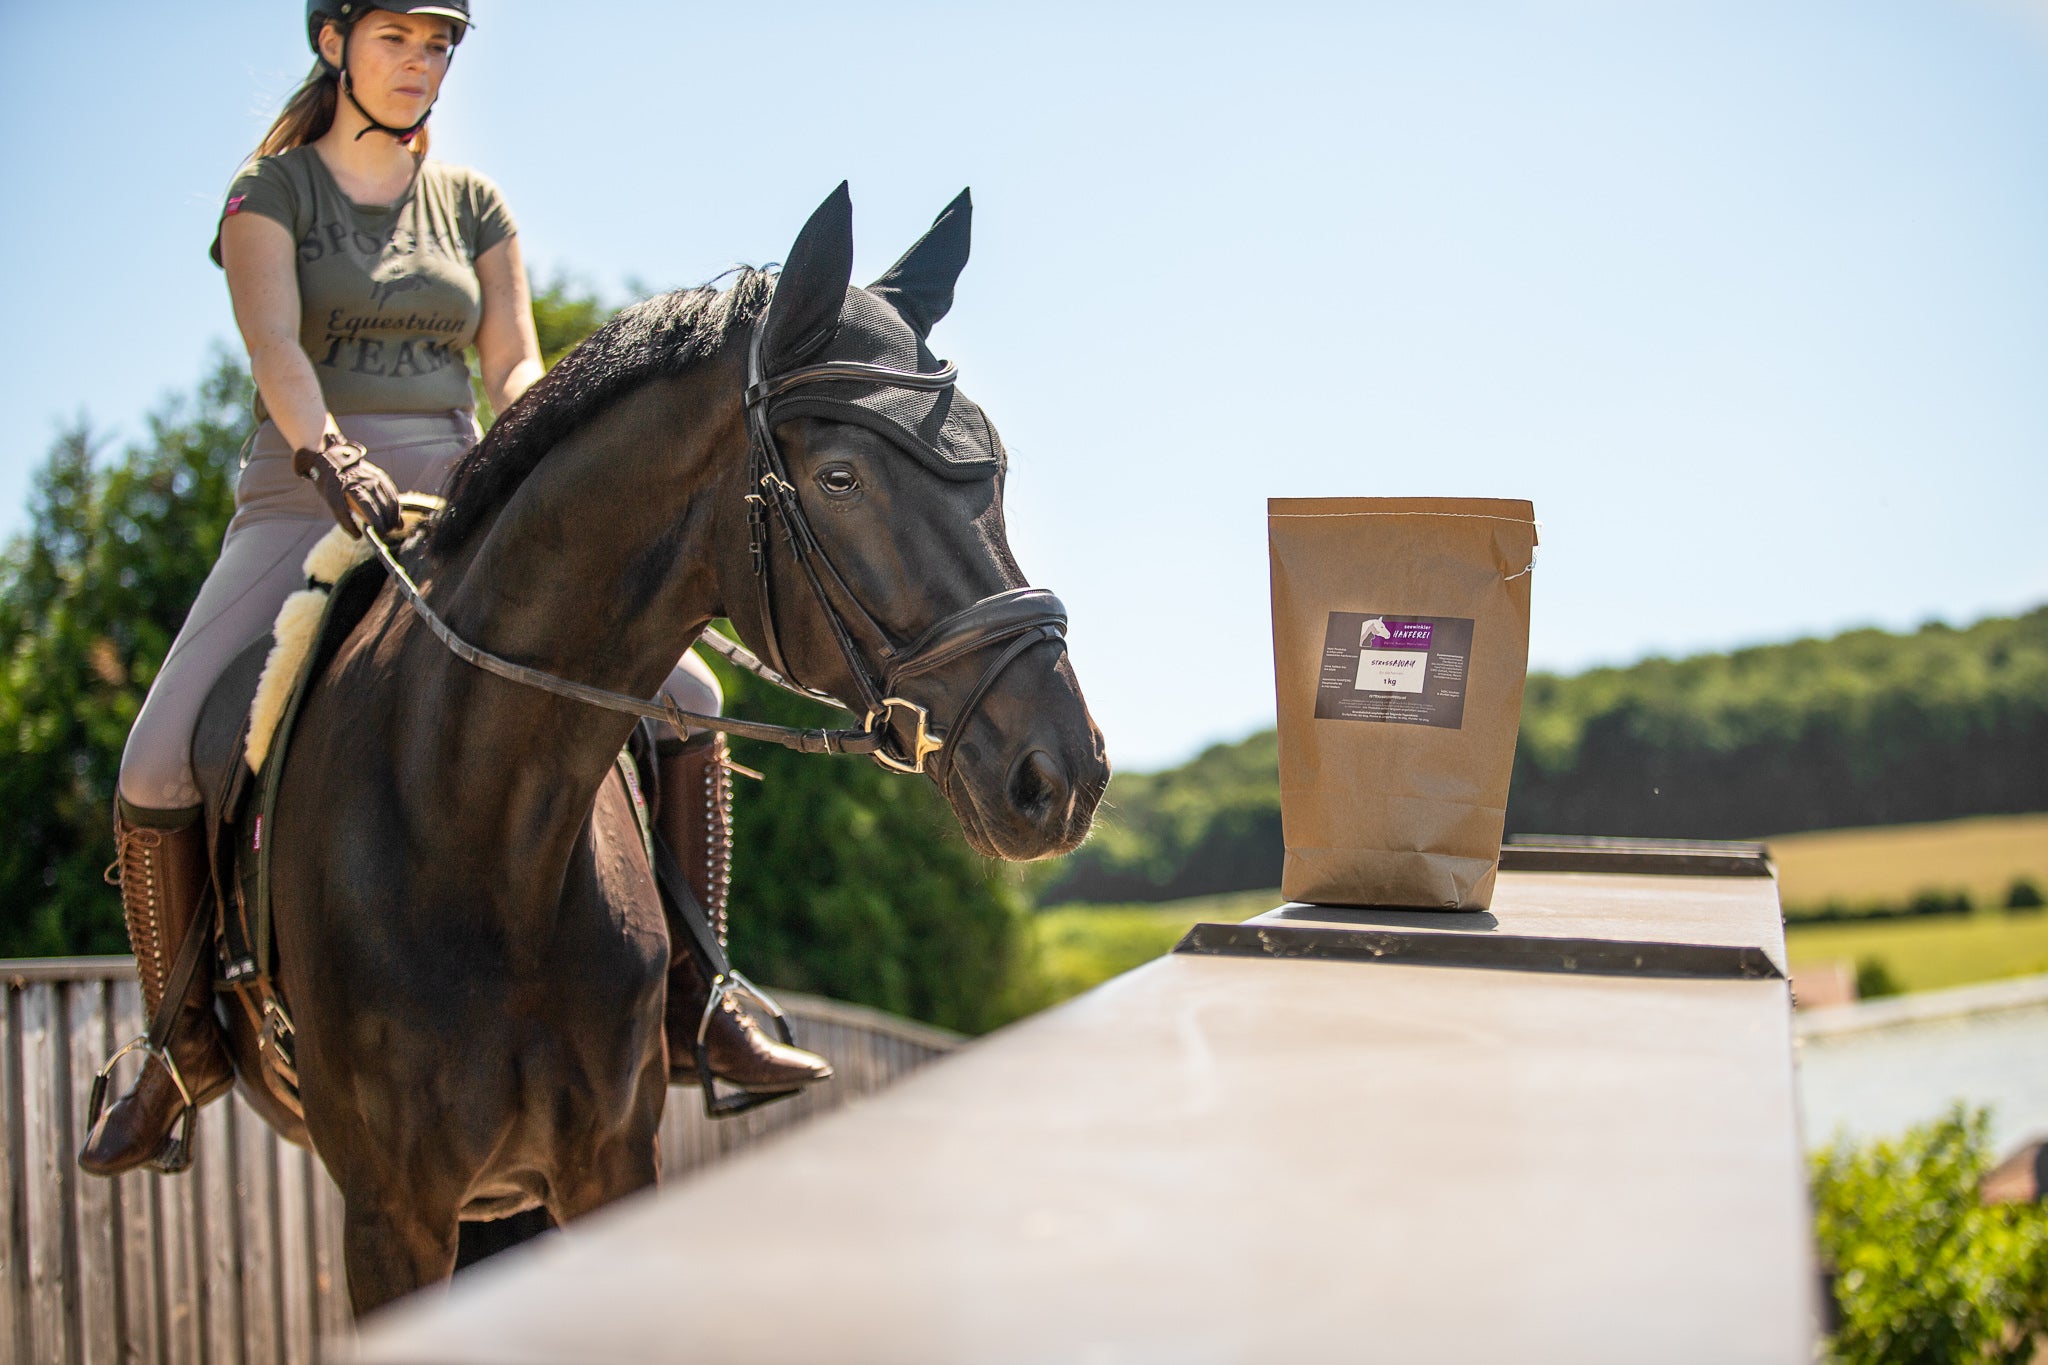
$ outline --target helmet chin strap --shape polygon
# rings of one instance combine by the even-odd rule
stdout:
[[[357,133],[354,140],[358,141],[372,131],[383,132],[402,144],[407,143],[424,127],[432,113],[433,103],[420,119],[408,127],[397,127],[383,123],[367,110],[354,91],[352,78],[347,66],[349,41],[352,35],[352,25],[341,33],[341,64],[333,67],[342,91],[368,125]],[[326,62],[323,54],[320,61]]]
[[[413,124],[408,127],[396,127],[383,123],[367,110],[355,93],[352,79],[346,65],[346,53],[344,49],[344,63],[338,70],[339,83],[344,94],[369,126],[359,131],[354,140],[358,141],[372,131],[388,134],[401,143],[409,142],[425,125],[431,115],[433,105]]]

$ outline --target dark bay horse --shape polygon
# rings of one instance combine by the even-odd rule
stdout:
[[[1031,597],[1005,540],[1001,441],[925,346],[967,257],[969,204],[964,193],[882,280],[851,288],[851,205],[842,184],[803,228],[779,277],[744,269],[729,286],[656,297],[619,315],[513,405],[453,476],[448,509],[401,554],[432,607],[465,639],[519,665],[637,697],[650,697],[707,622],[723,616],[794,680],[842,699],[896,736],[884,752],[939,784],[974,848],[1009,860],[1051,856],[1080,843],[1109,774],[1102,743],[1058,638],[984,630],[988,619]],[[654,1182],[667,1068],[663,1018],[670,936],[628,801],[610,775],[633,718],[513,683],[454,658],[388,584],[304,704],[275,812],[278,979],[294,1016],[306,1134],[345,1195],[346,1273],[359,1314],[452,1272],[459,1219],[541,1208],[563,1222]],[[771,396],[774,378],[802,367],[838,367],[823,381]],[[916,749],[927,712],[941,746],[928,757]],[[755,440],[764,432],[774,457],[765,475]]]

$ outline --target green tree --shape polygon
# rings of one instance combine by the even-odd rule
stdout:
[[[1829,1342],[1831,1358],[1846,1365],[1940,1365],[1983,1362],[2023,1365],[2048,1343],[2048,1207],[1979,1204],[1977,1187],[1993,1163],[1987,1143],[1988,1113],[1957,1107],[1933,1123],[1915,1127],[1896,1140],[1836,1143],[1813,1158],[1812,1171],[1817,1241],[1832,1270],[1841,1325]]]
[[[232,508],[232,492],[251,393],[245,370],[221,355],[192,397],[168,404],[149,420],[149,438],[103,469],[84,422],[61,435],[33,484],[30,529],[0,556],[0,727],[14,739],[14,759],[0,770],[0,824],[11,836],[0,848],[0,955],[125,951],[118,901],[100,877],[113,855],[110,821],[115,778],[124,737],[216,553]]]
[[[1275,887],[1280,879],[1282,846],[1277,771],[1277,736],[1268,729],[1236,743],[1213,745],[1182,767],[1158,773],[1117,773],[1107,790],[1094,835],[1081,851],[1066,859],[1042,893],[1048,903],[1069,900],[1102,902],[1145,901]]]

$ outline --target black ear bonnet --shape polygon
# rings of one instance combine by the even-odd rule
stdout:
[[[880,434],[939,476],[959,482],[995,477],[1006,465],[1006,453],[995,430],[979,406],[952,387],[927,392],[858,380],[809,383],[769,402],[770,424],[802,416],[859,425]],[[940,370],[941,364],[894,308],[868,289],[849,286],[837,328],[826,343],[800,360],[805,366],[834,361],[853,361],[924,373]]]

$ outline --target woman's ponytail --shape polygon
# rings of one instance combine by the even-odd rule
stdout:
[[[331,128],[339,100],[338,78],[323,64],[316,64],[315,68],[294,92],[261,140],[250,160],[276,155],[316,140]]]

